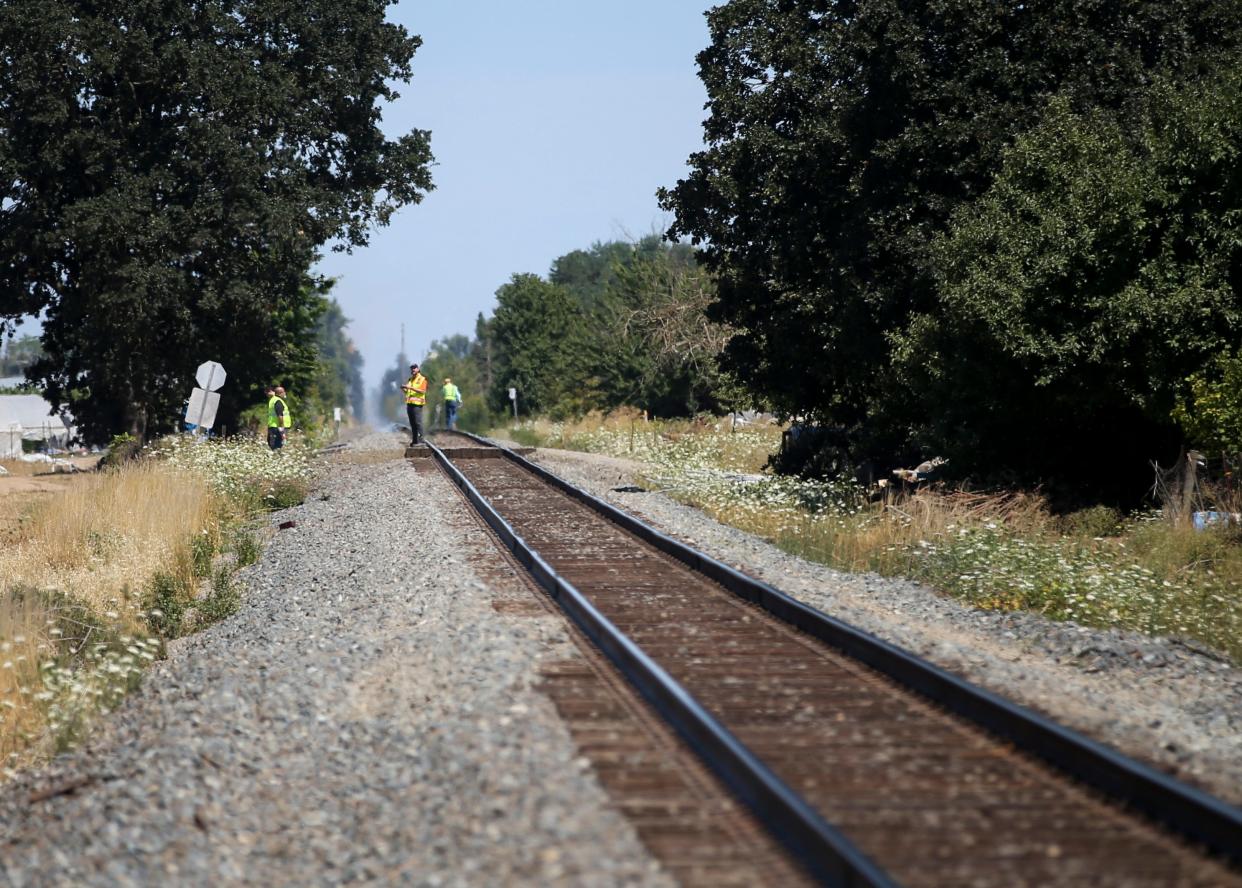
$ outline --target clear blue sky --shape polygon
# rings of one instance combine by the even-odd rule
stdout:
[[[704,15],[709,0],[482,0],[474,3],[408,0],[390,8],[389,17],[424,39],[413,63],[413,80],[399,88],[401,99],[385,109],[383,126],[390,136],[416,128],[432,130],[435,188],[421,204],[400,210],[387,227],[373,232],[370,245],[349,255],[326,253],[318,271],[339,280],[333,293],[351,319],[350,334],[365,356],[368,393],[400,349],[400,324],[405,323],[407,354],[421,359],[432,340],[458,333],[472,334],[477,313],[493,311],[495,291],[515,272],[546,273],[553,258],[596,242],[645,234],[667,223],[656,202],[654,190],[685,175],[687,157],[701,146],[705,96],[693,58],[709,42]]]

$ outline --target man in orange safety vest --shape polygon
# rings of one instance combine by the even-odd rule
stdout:
[[[410,378],[402,388],[405,394],[407,409],[412,435],[412,445],[417,445],[423,441],[423,410],[425,406],[428,379],[420,373],[419,364],[410,364]]]

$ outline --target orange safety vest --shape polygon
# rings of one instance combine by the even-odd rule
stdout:
[[[416,373],[406,384],[406,403],[424,407],[426,403],[426,395],[428,384],[427,378],[420,373]]]

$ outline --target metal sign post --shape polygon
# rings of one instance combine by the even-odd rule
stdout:
[[[227,374],[221,364],[213,361],[206,361],[197,368],[196,379],[200,387],[193,390],[185,416],[186,423],[193,422],[197,429],[210,429],[214,424],[220,398],[217,391],[225,382]]]
[[[512,403],[515,423],[518,419],[517,392],[515,387],[510,387],[507,392]]]
[[[210,429],[214,424],[220,399],[219,393],[206,391],[196,387],[192,391],[189,403],[186,410],[185,422],[195,424],[198,429]]]

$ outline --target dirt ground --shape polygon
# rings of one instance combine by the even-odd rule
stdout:
[[[0,476],[0,546],[17,540],[22,519],[38,504],[67,489],[94,469],[100,460],[100,455],[79,457],[70,457],[69,461],[82,470],[82,474],[51,473],[49,464],[5,460],[0,463],[10,474]]]

